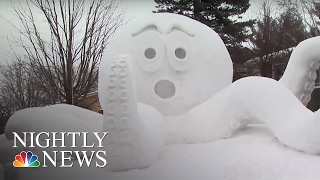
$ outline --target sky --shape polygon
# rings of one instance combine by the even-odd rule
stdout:
[[[7,52],[10,52],[10,47],[8,42],[8,38],[18,37],[19,33],[13,28],[11,24],[19,25],[19,19],[14,15],[12,10],[10,0],[0,0],[0,55],[1,53],[0,60],[0,64],[7,63],[11,59]],[[120,3],[119,9],[125,10],[126,14],[126,18],[129,19],[139,16],[147,15],[157,8],[155,6],[154,0],[122,0],[121,5]],[[254,18],[259,10],[259,5],[262,0],[250,0],[251,6],[245,15],[243,19]],[[37,21],[45,29],[46,23],[41,19]],[[40,13],[39,10],[33,13]],[[14,0],[15,3],[20,0]],[[6,22],[9,21],[10,23]]]

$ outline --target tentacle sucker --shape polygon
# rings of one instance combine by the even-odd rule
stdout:
[[[284,85],[305,105],[307,105],[311,98],[311,94],[315,86],[315,81],[317,77],[317,72],[316,72],[320,65],[320,36],[311,38],[305,40],[298,44],[298,46],[294,49],[292,53],[286,69],[283,76],[279,81]]]
[[[111,64],[107,66],[109,74],[103,79],[107,86],[102,93],[105,93],[106,97],[105,102],[102,107],[104,111],[104,115],[102,127],[102,131],[109,133],[104,144],[107,154],[108,165],[107,169],[114,171],[124,171],[137,168],[144,168],[150,166],[157,158],[163,144],[162,130],[161,126],[162,120],[162,115],[155,109],[145,104],[138,103],[137,99],[131,59],[129,55],[117,55],[113,60],[106,62]]]
[[[140,153],[138,128],[142,130],[137,108],[137,102],[134,90],[135,89],[133,79],[132,81],[130,66],[128,66],[128,57],[123,55],[124,56],[118,56],[114,58],[110,65],[109,76],[106,82],[108,86],[105,93],[107,98],[106,102],[106,106],[103,106],[104,112],[104,117],[102,130],[109,133],[105,144],[112,169],[117,171],[130,169],[138,161],[138,157]],[[129,90],[131,91],[129,95]]]

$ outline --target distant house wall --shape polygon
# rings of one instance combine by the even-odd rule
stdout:
[[[102,113],[101,107],[98,99],[98,93],[96,92],[92,92],[94,93],[89,94],[85,99],[83,103],[83,104],[87,104],[85,105],[89,104],[89,107],[85,107],[88,109],[98,113]]]

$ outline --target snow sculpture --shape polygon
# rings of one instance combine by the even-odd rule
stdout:
[[[315,81],[317,77],[317,73],[316,70],[320,67],[319,46],[319,37],[309,39],[299,44],[299,46],[293,51],[285,72],[283,76],[279,81],[289,88],[298,99],[305,105],[307,105],[311,98],[311,94],[313,90],[315,85]]]
[[[231,58],[221,38],[210,28],[197,21],[195,21],[183,16],[161,13],[139,19],[130,23],[113,37],[104,55],[104,59],[110,61],[102,61],[100,66],[99,85],[99,95],[101,104],[105,109],[106,103],[106,93],[104,90],[108,85],[105,78],[114,74],[110,67],[113,66],[112,59],[116,56],[122,54],[128,54],[132,61],[132,65],[134,70],[133,75],[135,81],[138,101],[153,106],[165,116],[174,116],[186,113],[192,108],[202,103],[231,83],[233,70]]]
[[[129,24],[113,37],[104,55],[105,60],[101,62],[99,72],[99,100],[105,114],[103,129],[108,132],[112,140],[106,142],[107,151],[115,155],[109,160],[109,165],[117,170],[125,170],[131,168],[144,168],[157,158],[162,142],[160,132],[155,130],[161,126],[163,116],[175,116],[187,113],[191,109],[207,100],[232,82],[232,62],[225,46],[220,37],[208,27],[198,22],[185,17],[171,14],[155,14],[142,21],[139,19]],[[137,102],[148,104],[158,110],[148,110],[146,105],[137,108]],[[146,127],[146,123],[153,127],[157,127],[152,130]],[[150,118],[144,118],[146,112]],[[132,137],[126,141],[123,137]],[[122,151],[126,151],[126,153],[115,154]],[[114,141],[117,136],[120,141]],[[129,155],[124,155],[132,153],[131,160]]]
[[[320,154],[320,134],[319,112],[313,113],[304,106],[309,100],[309,96],[314,87],[315,71],[319,67],[320,55],[320,37],[311,38],[300,43],[293,52],[285,73],[280,82],[271,79],[259,77],[247,77],[231,83],[232,73],[232,63],[227,50],[219,36],[207,26],[189,18],[180,15],[165,13],[157,13],[129,23],[114,36],[105,53],[99,69],[99,100],[104,111],[103,117],[69,105],[57,105],[40,108],[25,109],[14,114],[9,121],[6,130],[6,138],[12,141],[11,132],[34,131],[67,131],[106,131],[110,133],[103,143],[108,153],[108,168],[113,171],[121,171],[147,167],[156,161],[164,143],[197,143],[232,137],[237,131],[256,119],[266,123],[278,139],[284,144],[297,150],[312,154]],[[4,158],[8,153],[7,141],[0,141],[0,155]],[[10,161],[1,160],[2,165]],[[38,126],[30,126],[37,122]]]
[[[314,74],[319,65],[320,53],[316,50],[320,43],[319,37],[305,41],[297,47],[288,66],[288,71],[281,80],[282,84],[271,79],[257,77],[245,78],[231,84],[232,72],[232,63],[225,46],[219,36],[207,26],[183,16],[173,14],[161,13],[131,23],[115,35],[108,48],[100,65],[99,78],[99,99],[105,113],[104,130],[121,137],[121,125],[123,116],[133,124],[127,124],[132,138],[125,143],[120,141],[106,142],[106,146],[120,153],[114,155],[110,166],[118,165],[114,170],[124,170],[130,168],[140,168],[146,165],[138,162],[148,159],[143,156],[152,146],[142,145],[146,142],[161,142],[151,136],[156,134],[143,124],[152,124],[153,119],[141,118],[146,111],[145,107],[137,108],[137,102],[145,103],[157,109],[163,116],[166,143],[196,143],[231,137],[235,133],[254,119],[265,122],[272,130],[281,142],[296,149],[309,153],[319,153],[320,138],[316,138],[320,133],[316,131],[318,126],[315,120],[318,116],[304,107],[294,95],[298,96],[302,94],[301,86],[308,94],[300,100],[305,104],[310,100],[309,96],[314,87],[311,82],[315,80]],[[307,86],[303,85],[306,70],[300,74],[294,75],[295,68],[309,63],[305,61],[312,63]],[[131,144],[131,155],[127,156],[120,152],[121,146]],[[315,47],[303,61],[302,55],[306,54],[306,46]],[[132,108],[125,114],[121,112],[125,104]],[[159,151],[148,151],[156,157]],[[154,111],[155,117],[162,119]],[[287,130],[289,123],[292,127]],[[136,160],[133,162],[129,157]]]

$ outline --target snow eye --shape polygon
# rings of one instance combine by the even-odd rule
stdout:
[[[141,49],[142,50],[138,50],[140,55],[137,59],[138,59],[138,63],[141,69],[146,72],[154,72],[160,69],[162,65],[163,61],[162,52],[165,50],[161,49],[161,44],[152,43],[154,44],[150,44],[143,47],[143,45]]]
[[[185,49],[181,48],[177,48],[175,51],[175,55],[178,59],[182,60],[186,58],[186,53]]]
[[[133,38],[129,45],[131,45],[132,46],[131,51],[132,60],[136,61],[141,70],[147,73],[150,73],[155,72],[161,69],[164,60],[165,48],[163,40],[163,37],[158,32],[152,31],[145,31]]]
[[[194,60],[194,49],[196,49],[197,48],[193,48],[194,40],[194,39],[183,32],[179,31],[174,31],[170,33],[170,34],[167,41],[167,51],[168,61],[170,65],[171,68],[175,71],[180,72],[187,71],[192,65],[192,57]]]
[[[144,55],[147,59],[151,60],[155,58],[156,57],[156,53],[155,49],[151,48],[147,48],[144,53]]]

